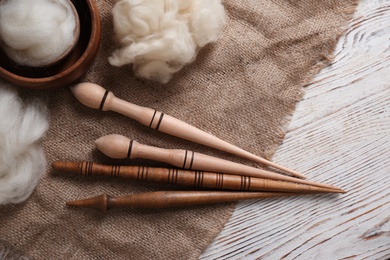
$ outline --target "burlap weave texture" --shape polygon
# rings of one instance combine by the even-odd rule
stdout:
[[[180,119],[258,155],[269,158],[283,139],[285,127],[296,103],[302,97],[302,87],[309,82],[318,70],[328,63],[337,40],[356,6],[356,0],[285,1],[281,0],[244,1],[224,0],[227,16],[227,25],[221,40],[200,50],[196,60],[174,76],[168,84],[164,85],[137,79],[129,66],[118,68],[109,65],[107,59],[118,45],[113,33],[111,10],[115,0],[97,0],[97,4],[101,13],[102,23],[102,42],[96,61],[83,80],[96,83],[114,92],[116,96],[142,106],[151,107]],[[106,213],[90,210],[65,208],[65,201],[94,196],[104,192],[114,195],[124,195],[146,191],[180,189],[178,187],[102,177],[96,178],[62,174],[53,172],[48,164],[47,173],[30,199],[21,205],[4,206],[0,208],[0,238],[36,259],[195,259],[220,230],[233,212],[235,204],[227,204],[163,210],[114,209]],[[44,147],[49,163],[58,160],[80,161],[84,160],[110,164],[143,165],[163,165],[158,163],[142,160],[110,160],[95,149],[93,141],[104,135],[115,133],[124,135],[145,144],[168,148],[188,149],[247,164],[254,165],[250,162],[230,155],[154,131],[132,120],[111,112],[103,112],[85,107],[74,98],[67,87],[53,91],[43,91],[32,94],[47,97],[52,117],[50,130],[44,140]],[[295,165],[285,165],[291,168]]]

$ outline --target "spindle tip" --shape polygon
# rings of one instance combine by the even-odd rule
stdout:
[[[338,193],[343,194],[347,193],[346,191],[335,186],[332,186],[336,188],[334,188],[328,189],[328,192],[331,193]]]
[[[105,94],[106,90],[102,87],[96,84],[87,82],[83,82],[85,83],[80,83],[75,85],[75,86],[70,87],[71,91],[78,101],[82,103],[82,104],[91,108],[98,109],[101,107],[102,100]]]
[[[96,144],[97,149],[107,156],[111,158],[118,159],[123,159],[127,157],[129,148],[130,141],[131,140],[126,137],[116,134],[110,134],[112,135],[107,135],[100,138],[95,141],[95,146]]]

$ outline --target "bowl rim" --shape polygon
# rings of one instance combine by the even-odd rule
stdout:
[[[95,51],[93,46],[96,46],[96,41],[98,41],[97,46],[100,46],[101,34],[100,28],[101,26],[99,11],[96,5],[93,0],[85,0],[89,8],[91,17],[91,31],[90,40],[86,48],[82,54],[77,61],[68,68],[63,71],[59,74],[46,77],[36,78],[31,78],[15,74],[7,70],[0,66],[0,72],[2,76],[8,81],[17,85],[22,86],[27,88],[40,89],[45,89],[56,88],[52,86],[42,86],[41,84],[48,83],[66,77],[76,69],[81,64],[89,61],[94,58],[99,48],[97,47]],[[77,77],[73,81],[80,77],[80,76],[86,72],[76,72]],[[91,52],[93,55],[88,60],[88,56],[91,56]],[[28,82],[24,84],[18,82]],[[96,39],[96,34],[98,36]]]
[[[72,1],[73,0],[67,0],[67,1],[69,4],[73,14],[75,18],[75,29],[73,35],[73,39],[71,43],[67,49],[53,61],[51,61],[47,63],[42,65],[42,66],[47,67],[45,66],[50,66],[59,62],[67,56],[75,47],[76,46],[79,39],[80,33],[80,21],[78,13],[76,8]]]

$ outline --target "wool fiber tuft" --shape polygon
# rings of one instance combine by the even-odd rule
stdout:
[[[69,48],[72,44],[75,36],[74,34],[76,27],[76,18],[68,1],[64,0],[6,0],[0,2],[0,40],[2,47],[10,58],[19,64],[34,67],[46,65],[55,61],[63,55]]]
[[[20,203],[28,198],[35,188],[45,171],[46,161],[40,142],[48,128],[48,115],[47,108],[42,103],[36,102],[25,105],[19,97],[17,91],[4,83],[0,79],[0,183],[0,205],[11,203]]]
[[[184,66],[194,60],[199,49],[209,43],[214,42],[221,36],[225,21],[225,15],[224,8],[220,0],[163,0],[159,1],[151,0],[122,0],[117,2],[112,11],[115,33],[122,46],[109,57],[109,63],[114,66],[120,66],[133,63],[133,68],[137,76],[148,79],[166,83],[171,79],[172,74],[178,71]]]

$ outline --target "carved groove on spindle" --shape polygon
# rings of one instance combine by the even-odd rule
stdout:
[[[92,175],[92,163],[90,162],[83,162],[80,166],[80,173],[83,175]]]
[[[115,165],[111,167],[110,176],[116,177],[120,177],[120,166]]]
[[[81,175],[85,175],[84,171],[83,173],[83,169],[84,165],[88,162],[82,162],[82,163],[78,165],[79,170],[78,168],[78,170]]]
[[[155,129],[158,130],[162,121],[164,114],[165,113],[161,113],[158,123]]]
[[[150,123],[148,127],[151,128],[152,126],[152,124],[156,115],[157,111],[155,110]]]
[[[109,92],[110,91],[106,90],[102,99],[101,103],[99,107],[99,110],[103,110],[104,104],[109,93]]]
[[[183,164],[182,168],[190,170],[192,170],[192,167],[193,165],[195,152],[193,151],[191,151],[185,150],[185,152]],[[190,163],[188,167],[186,166],[188,159],[189,161],[189,156],[191,156]],[[191,155],[188,154],[191,153]]]
[[[153,124],[157,115],[158,114],[156,113],[160,113],[158,121],[155,128],[154,129],[157,130],[158,130],[162,122],[164,115],[164,113],[160,112],[158,112],[156,109],[153,114],[152,118],[149,125],[150,126],[148,127],[153,129],[153,125]]]
[[[139,166],[138,169],[137,176],[137,180],[142,180],[146,181],[147,180],[148,172],[148,167]]]
[[[143,167],[143,171],[142,178],[143,176],[142,180],[147,181],[148,177],[149,169],[149,167]]]
[[[187,159],[188,150],[185,150],[184,160],[182,168],[186,169],[185,168],[185,167]]]
[[[195,155],[194,151],[190,151],[192,152],[191,160],[189,168],[189,170],[192,170],[192,168],[194,160],[194,153]]]
[[[93,175],[93,171],[92,166],[93,168],[93,163],[92,162],[88,162],[86,167],[86,171],[88,175]]]
[[[204,172],[202,171],[195,171],[194,186],[195,188],[199,188],[203,187]]]
[[[249,190],[250,186],[250,177],[248,176],[241,176],[241,183],[240,190]]]
[[[156,118],[158,117],[157,113],[160,113],[160,115],[157,123],[155,128],[153,129],[158,130],[160,127],[161,123],[164,116],[164,113],[160,112],[156,110],[155,109],[152,117],[152,120],[150,120],[149,128],[153,128],[153,124]]]
[[[133,140],[130,140],[128,152],[127,154],[127,158],[130,158],[133,144]]]
[[[215,188],[220,189],[223,187],[223,174],[221,173],[216,173],[216,183]]]
[[[168,183],[176,185],[177,184],[179,169],[169,169],[168,172]]]
[[[121,166],[118,165],[117,168],[117,176],[120,177],[121,173]]]

